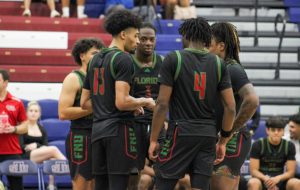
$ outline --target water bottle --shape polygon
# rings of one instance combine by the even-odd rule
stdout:
[[[2,127],[6,127],[8,124],[8,115],[3,111],[0,115],[0,126]]]

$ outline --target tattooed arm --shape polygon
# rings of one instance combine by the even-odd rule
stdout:
[[[240,130],[253,115],[255,112],[259,104],[259,99],[255,92],[253,85],[250,83],[249,83],[245,85],[238,91],[238,93],[242,100],[242,103],[235,119],[233,126],[233,131],[237,131]]]

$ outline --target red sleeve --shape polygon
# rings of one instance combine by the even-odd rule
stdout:
[[[18,117],[17,120],[18,123],[24,122],[23,121],[27,120],[26,111],[22,101],[19,103]]]

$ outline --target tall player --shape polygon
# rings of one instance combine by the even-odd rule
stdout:
[[[235,104],[230,82],[229,75],[225,66],[217,56],[209,53],[206,47],[209,47],[211,40],[211,30],[209,24],[203,18],[187,19],[179,28],[179,32],[182,36],[183,42],[185,49],[168,54],[164,60],[159,75],[160,89],[153,115],[152,128],[150,139],[149,155],[152,160],[157,159],[154,167],[156,175],[156,184],[159,190],[174,189],[177,180],[183,177],[186,173],[190,174],[192,188],[204,190],[208,190],[209,186],[210,177],[212,173],[214,160],[217,152],[216,164],[222,160],[225,153],[225,146],[230,136],[235,113]],[[221,136],[217,144],[215,144],[217,131],[215,122],[214,103],[219,92],[224,103],[224,111],[225,115],[221,132]],[[165,140],[156,154],[158,146],[157,139],[169,108],[170,119]]]
[[[83,110],[80,106],[80,99],[82,90],[83,82],[85,79],[87,66],[90,59],[105,46],[99,40],[90,38],[92,39],[81,39],[76,42],[73,48],[72,53],[75,61],[80,67],[79,69],[74,71],[67,75],[63,82],[62,88],[59,100],[59,118],[63,120],[71,120],[71,125],[69,133],[66,140],[66,151],[69,162],[73,188],[75,190],[92,190],[94,186],[91,164],[91,145],[92,119],[92,110]]]
[[[236,103],[236,110],[238,111],[234,122],[233,129],[234,135],[228,143],[226,149],[226,154],[223,162],[215,166],[211,185],[213,190],[230,190],[238,188],[240,169],[246,158],[250,150],[251,144],[251,137],[250,132],[246,129],[245,124],[252,116],[254,114],[259,103],[258,97],[255,92],[253,86],[249,80],[245,71],[240,63],[239,55],[240,47],[238,35],[234,26],[229,23],[216,23],[211,26],[213,36],[210,51],[218,55],[224,60],[230,75],[231,81]],[[217,107],[217,114],[218,112],[217,121],[219,127],[220,127],[222,118],[226,117],[222,112],[222,106],[221,102],[218,102]]]
[[[96,181],[95,189],[115,189],[122,190],[127,188],[130,171],[136,166],[137,160],[137,145],[134,124],[133,112],[143,112],[143,107],[150,109],[154,107],[155,103],[152,98],[135,98],[130,95],[130,92],[134,70],[132,57],[127,52],[131,52],[136,49],[139,42],[139,30],[141,23],[139,18],[126,10],[120,10],[108,16],[105,21],[104,26],[107,32],[111,34],[113,39],[109,48],[103,50],[93,58],[89,65],[87,76],[84,85],[81,100],[81,106],[85,109],[93,107],[94,118],[92,136],[92,146],[93,172]]]

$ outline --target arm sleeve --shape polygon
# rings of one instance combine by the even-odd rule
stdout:
[[[296,150],[295,149],[295,145],[291,142],[289,140],[288,144],[289,142],[288,147],[288,151],[287,160],[295,160]]]
[[[218,85],[218,90],[220,91],[224,90],[228,88],[231,88],[231,83],[230,76],[228,70],[223,61],[221,61],[221,66],[220,64],[221,68],[221,77],[220,81]]]
[[[115,57],[114,64],[115,80],[118,81],[123,81],[128,83],[129,84],[133,83],[132,82],[134,71],[134,67],[132,57],[127,54],[123,53]]]
[[[261,145],[261,141],[257,140],[259,141],[254,142],[254,144],[252,146],[250,154],[250,158],[259,159],[260,159]]]
[[[167,55],[163,61],[163,63],[162,63],[158,77],[158,81],[161,85],[162,84],[169,86],[173,86],[175,81],[174,80],[176,70],[177,66],[177,61],[178,63],[177,57],[175,53],[171,53]]]
[[[240,64],[231,64],[229,65],[228,66],[228,70],[230,74],[231,79],[232,87],[234,91],[234,92],[238,92],[242,87],[250,82],[248,78],[246,73],[243,68]]]

